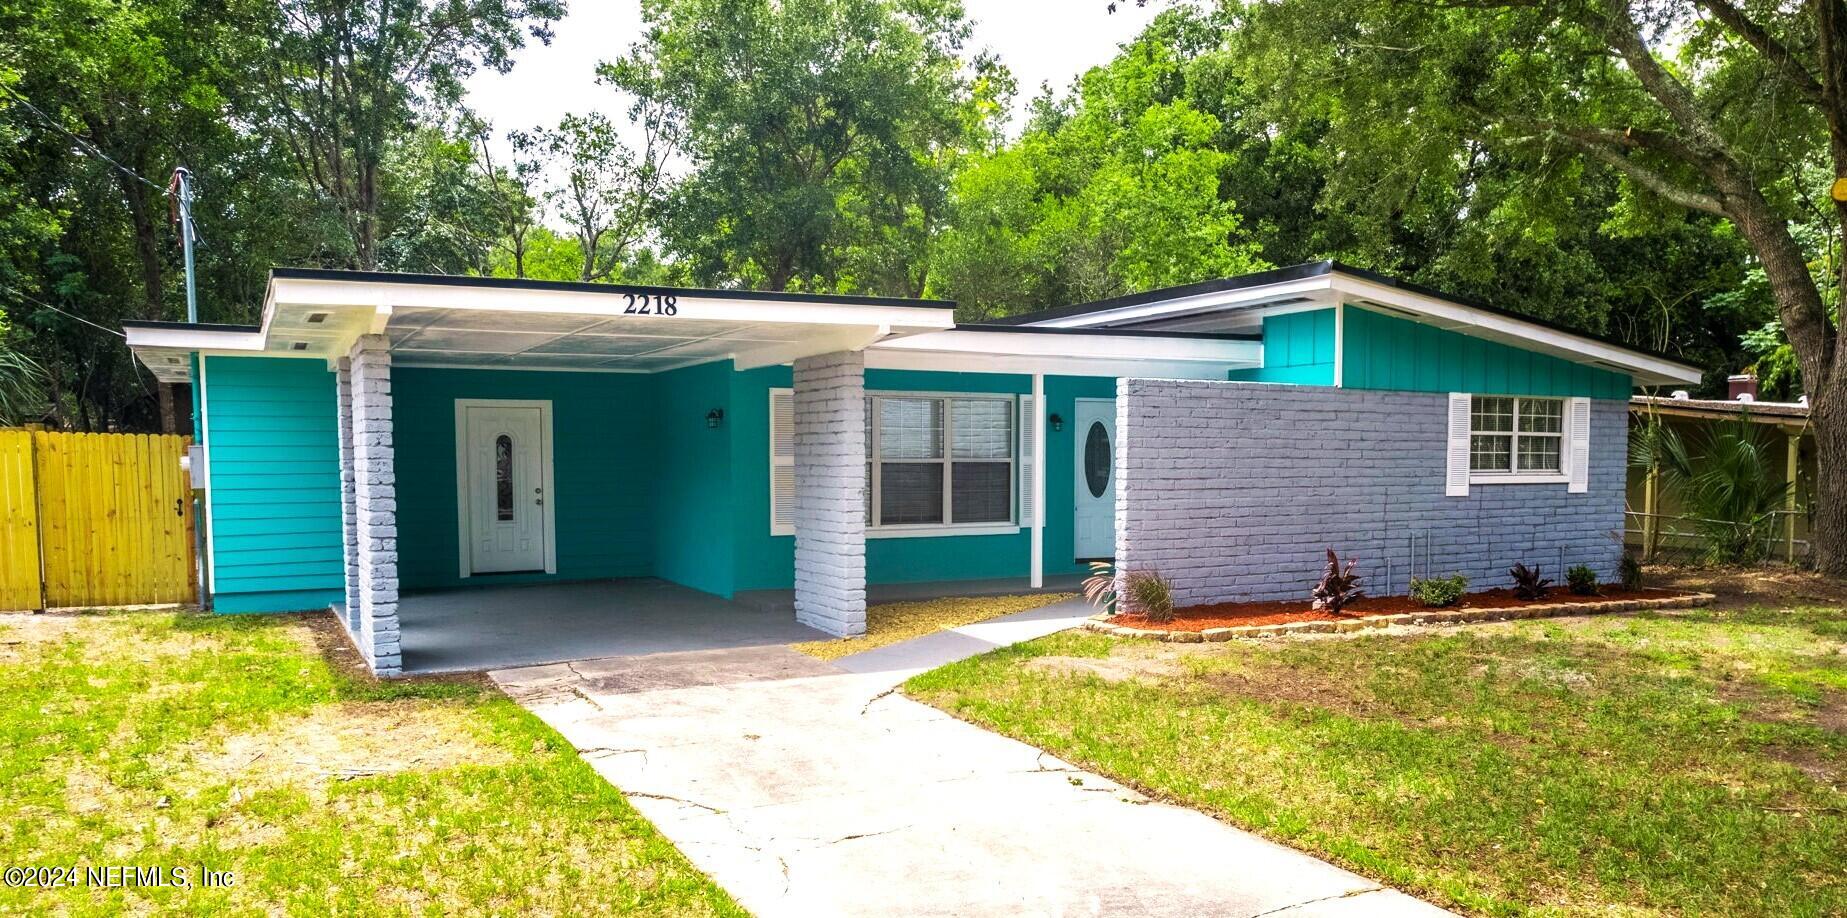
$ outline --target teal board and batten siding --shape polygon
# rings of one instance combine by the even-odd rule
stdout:
[[[343,546],[334,376],[320,360],[213,356],[202,359],[204,435],[209,475],[211,554],[215,610],[222,612],[287,611],[320,608],[343,598]]]
[[[1229,379],[1239,381],[1317,385],[1333,385],[1335,368],[1336,312],[1333,308],[1268,316],[1263,319],[1263,367],[1230,371]]]
[[[1488,341],[1349,305],[1343,318],[1342,385],[1351,388],[1434,392],[1458,392],[1628,400],[1633,388],[1631,378],[1626,374],[1593,367],[1498,342]]]
[[[645,576],[653,574],[657,483],[666,472],[660,462],[656,378],[635,374],[449,369],[394,366],[392,383],[401,589],[408,590],[530,582]],[[557,573],[516,573],[461,577],[455,420],[457,399],[549,400],[552,406],[554,495]]]

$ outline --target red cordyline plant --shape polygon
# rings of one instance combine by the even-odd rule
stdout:
[[[1361,578],[1354,573],[1356,562],[1350,559],[1343,570],[1336,552],[1330,546],[1327,550],[1327,563],[1321,578],[1312,591],[1311,596],[1313,609],[1340,615],[1345,605],[1364,596],[1364,591],[1359,588]]]

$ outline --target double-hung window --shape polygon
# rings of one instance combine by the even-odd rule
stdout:
[[[1563,399],[1476,395],[1470,400],[1469,467],[1472,476],[1482,478],[1500,474],[1511,476],[1564,476],[1564,430],[1565,408]]]
[[[1015,399],[1011,396],[950,395],[916,395],[892,393],[867,397],[867,446],[868,524],[874,529],[990,526],[1010,524],[1015,516]]]

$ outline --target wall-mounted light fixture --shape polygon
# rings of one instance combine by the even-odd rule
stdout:
[[[1058,413],[1054,413],[1049,416],[1049,423],[1053,432],[1057,432],[1062,431],[1064,422],[1062,417]]]
[[[705,418],[708,428],[717,428],[721,426],[724,416],[724,412],[722,408],[712,408],[705,416]]]

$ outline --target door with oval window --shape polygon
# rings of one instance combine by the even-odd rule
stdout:
[[[1115,402],[1111,399],[1077,399],[1075,407],[1074,552],[1077,560],[1106,560],[1113,557],[1115,548]]]
[[[545,493],[547,455],[544,440],[547,405],[500,405],[476,403],[464,406],[458,433],[466,467],[464,493],[464,539],[469,554],[466,574],[542,571],[546,569],[547,512],[550,496]]]

